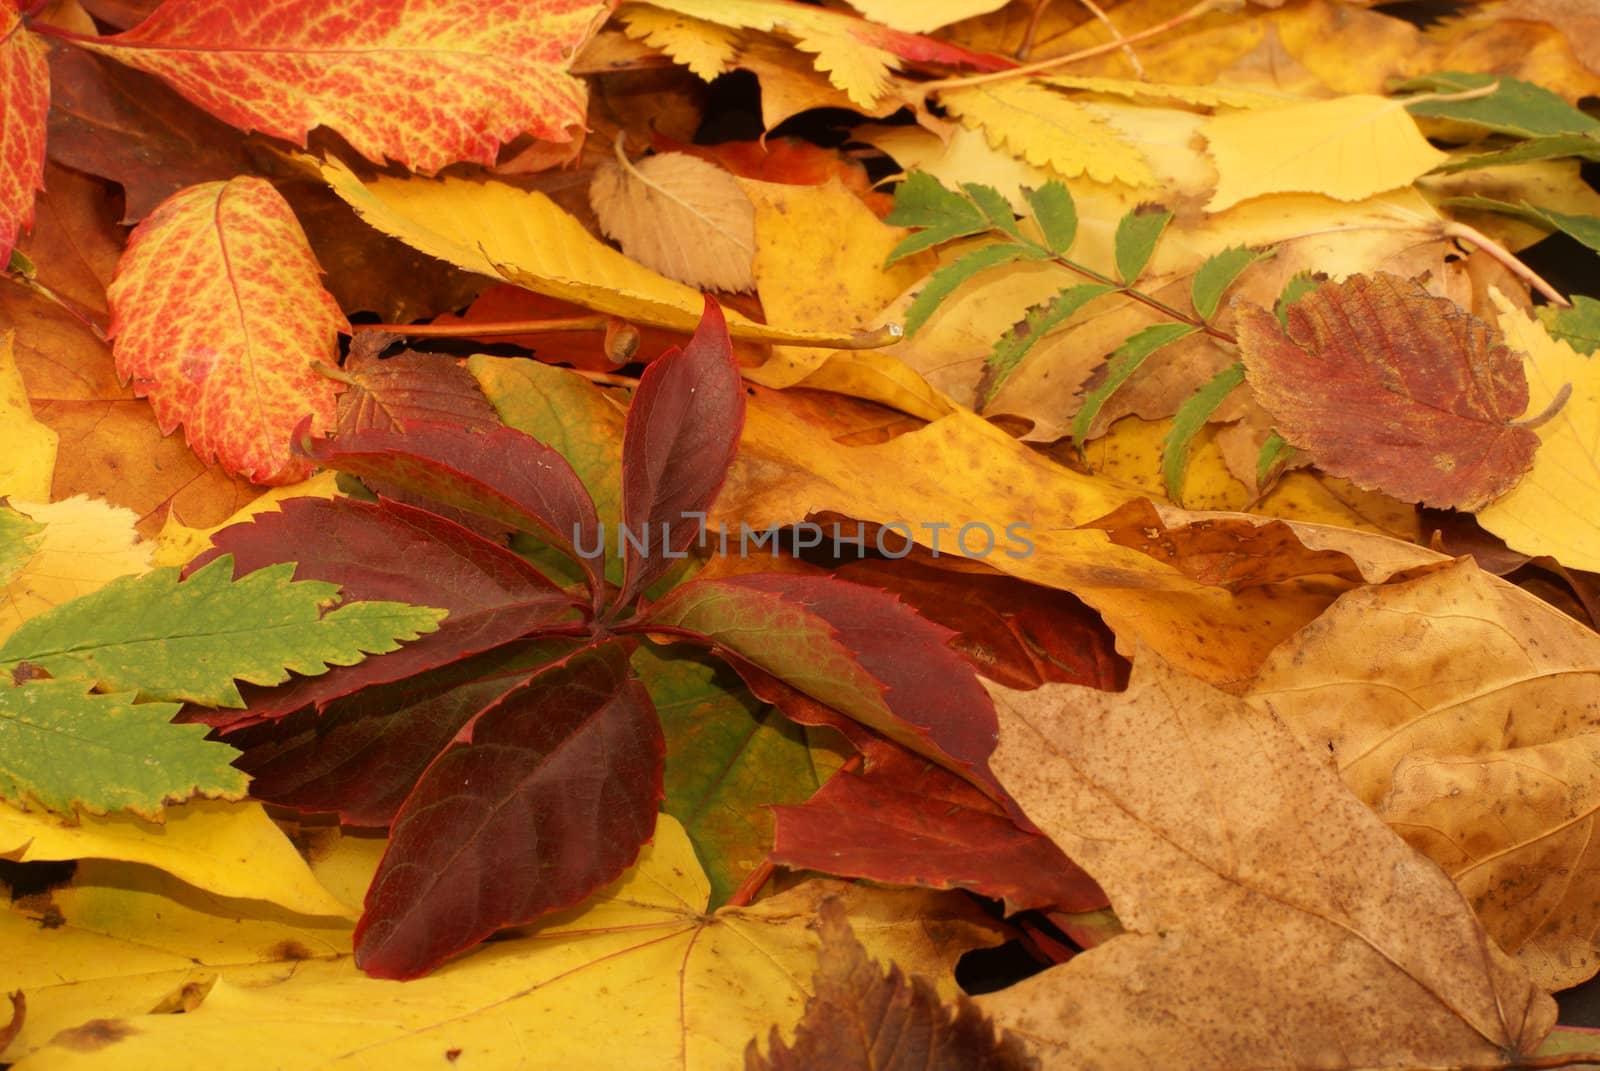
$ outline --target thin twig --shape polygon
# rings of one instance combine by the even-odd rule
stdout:
[[[1106,13],[1094,0],[1078,0],[1091,14],[1107,28],[1114,41],[1121,42],[1122,48],[1137,78],[1142,79],[1146,78],[1146,73],[1135,51]]]
[[[1445,220],[1441,232],[1448,237],[1457,238],[1470,242],[1549,299],[1551,303],[1563,308],[1571,307],[1572,303],[1553,286],[1527,265],[1498,243],[1469,225],[1453,220]]]

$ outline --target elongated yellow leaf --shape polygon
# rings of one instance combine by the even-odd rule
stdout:
[[[0,496],[9,496],[31,501],[45,501],[49,498],[55,465],[58,440],[57,433],[34,418],[23,379],[15,363],[13,352],[14,331],[9,330],[0,335],[0,421],[5,428],[6,451],[0,457]]]
[[[942,91],[939,101],[967,127],[983,130],[991,146],[1006,151],[1037,166],[1049,166],[1069,178],[1084,174],[1098,182],[1120,182],[1136,186],[1153,185],[1156,179],[1140,149],[1119,137],[1102,117],[1036,81],[1008,80]]]

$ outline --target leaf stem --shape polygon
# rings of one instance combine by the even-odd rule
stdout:
[[[1237,345],[1237,337],[1179,309],[1149,294],[1076,262],[1061,254],[1055,254],[1052,259],[1063,266],[1080,274],[1094,282],[1111,287],[1114,292],[1123,294],[1176,322],[1184,323],[1229,345]]]
[[[1573,304],[1551,284],[1513,254],[1491,238],[1467,224],[1454,220],[1447,220],[1443,223],[1442,234],[1448,237],[1461,239],[1471,243],[1549,299],[1551,303],[1563,308],[1570,308]]]

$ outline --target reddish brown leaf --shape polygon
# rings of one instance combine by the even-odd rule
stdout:
[[[159,76],[196,104],[236,127],[263,132],[305,146],[307,132],[320,125],[335,129],[359,152],[378,164],[389,158],[429,173],[461,159],[491,164],[500,145],[524,132],[546,140],[565,141],[583,124],[584,89],[568,72],[571,57],[609,8],[596,0],[427,0],[405,4],[373,4],[352,0],[266,0],[243,7],[200,0],[167,0],[142,23],[118,36],[80,42],[124,64]]]
[[[625,579],[617,601],[624,604],[649,587],[698,538],[705,515],[714,502],[737,448],[743,424],[744,398],[741,378],[720,306],[708,296],[701,322],[686,348],[653,361],[642,376],[628,412],[624,430],[622,547],[625,561]]]
[[[992,705],[969,664],[947,646],[951,631],[921,618],[889,594],[831,578],[773,574],[690,581],[650,606],[633,628],[669,632],[707,641],[979,785],[995,799],[1006,798],[986,766],[998,731]]]
[[[367,894],[365,912],[354,934],[357,964],[374,977],[405,978],[420,976],[504,926],[529,923],[550,912],[576,903],[623,872],[652,834],[661,797],[664,744],[659,723],[644,687],[629,673],[625,648],[609,644],[581,652],[480,714],[467,731],[470,738],[441,755],[426,772],[396,818],[387,850]]]
[[[45,46],[41,40],[25,28],[15,4],[0,4],[0,100],[4,101],[4,120],[0,124],[0,270],[4,267],[21,232],[32,226],[35,192],[42,189],[45,158],[46,117],[50,107],[50,83]]]
[[[1527,407],[1528,390],[1521,357],[1508,349],[1496,330],[1447,299],[1430,295],[1420,284],[1381,273],[1323,285],[1287,308],[1287,334],[1268,310],[1242,303],[1237,310],[1240,349],[1250,385],[1285,439],[1306,451],[1323,470],[1361,485],[1426,505],[1474,510],[1509,490],[1531,466],[1538,440],[1531,430],[1510,425]]]
[[[441,503],[537,536],[582,563],[592,579],[595,574],[593,560],[581,559],[573,545],[598,546],[598,522],[594,505],[579,478],[560,453],[513,429],[500,426],[484,434],[453,424],[409,423],[401,431],[366,428],[334,439],[304,438],[300,444],[312,461],[366,479],[375,479],[406,488]]]
[[[958,994],[953,1008],[943,1003],[931,983],[919,976],[908,977],[893,963],[886,972],[869,958],[851,930],[845,909],[837,898],[822,903],[817,926],[823,940],[812,994],[790,1047],[775,1026],[770,1032],[768,1056],[762,1057],[756,1039],[746,1049],[746,1071],[993,1071],[1023,1071],[1036,1065],[1016,1038],[997,1030],[967,997]]]
[[[407,422],[453,423],[484,432],[502,423],[474,377],[449,356],[405,350],[383,359],[378,355],[394,336],[372,331],[357,332],[343,368],[353,381],[339,399],[338,428],[340,435],[368,428],[397,432]]]

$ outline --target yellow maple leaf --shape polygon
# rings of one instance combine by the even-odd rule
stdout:
[[[1004,80],[940,91],[937,99],[968,128],[982,128],[993,148],[1003,149],[1036,166],[1048,166],[1068,177],[1084,174],[1098,182],[1120,182],[1135,186],[1154,185],[1155,176],[1140,149],[1120,137],[1103,116],[1032,80]]]
[[[1292,192],[1320,193],[1342,201],[1356,201],[1407,185],[1448,158],[1446,154],[1428,144],[1400,102],[1372,95],[1355,95],[1279,108],[1236,112],[1215,116],[1202,128],[1219,173],[1218,186],[1206,209],[1218,212],[1247,199],[1269,193]]]
[[[1600,360],[1577,353],[1566,341],[1552,338],[1541,323],[1518,310],[1496,289],[1490,296],[1500,311],[1498,323],[1509,345],[1525,354],[1529,390],[1528,416],[1543,413],[1563,391],[1571,391],[1559,410],[1534,431],[1540,440],[1533,467],[1511,491],[1477,512],[1477,521],[1515,550],[1534,555],[1549,555],[1572,569],[1600,570],[1600,520],[1594,505],[1600,501],[1600,366]]]
[[[6,454],[0,457],[0,496],[10,496],[29,501],[46,501],[50,495],[59,438],[56,432],[34,418],[25,385],[14,358],[14,330],[7,330],[0,338],[0,420],[6,429]]]
[[[135,528],[137,519],[132,511],[80,496],[59,502],[46,504],[11,503],[13,507],[44,526],[36,550],[0,594],[0,640],[4,640],[24,621],[56,605],[98,589],[118,577],[146,572],[149,567],[150,546],[139,543]]]

